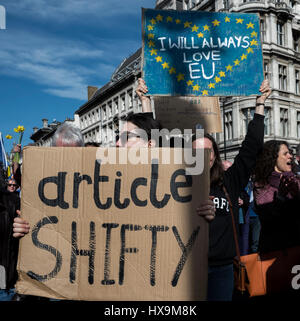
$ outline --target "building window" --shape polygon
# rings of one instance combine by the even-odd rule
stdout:
[[[225,112],[225,139],[228,140],[232,139],[233,138],[233,134],[232,119],[232,111],[228,112]]]
[[[297,137],[300,138],[300,113],[298,110],[297,115]]]
[[[185,10],[190,10],[191,8],[191,2],[192,1],[188,0],[183,1],[185,2]]]
[[[113,129],[111,125],[107,127],[108,131],[108,136],[107,139],[108,137],[108,142],[112,142],[113,140]]]
[[[119,111],[118,98],[114,100],[114,113],[117,114],[118,114]]]
[[[110,101],[108,104],[108,116],[109,118],[112,117],[112,104]]]
[[[265,42],[266,40],[266,26],[265,19],[263,18],[261,19],[260,20],[260,24],[261,38],[261,42]]]
[[[121,111],[124,111],[126,108],[125,98],[125,94],[124,93],[121,97]]]
[[[295,30],[293,30],[293,47],[294,51],[299,52],[299,48],[300,36],[300,32]]]
[[[270,135],[271,118],[271,113],[270,108],[265,107],[264,112],[265,117],[264,122],[265,127],[264,128],[264,134],[266,135]]]
[[[284,108],[280,108],[280,135],[283,137],[287,137],[289,133],[288,132],[288,109]]]
[[[270,66],[268,61],[265,61],[264,64],[264,75],[265,79],[271,80],[269,79],[271,79]]]
[[[107,139],[107,128],[105,127],[104,126],[102,131],[103,135],[102,133],[103,138],[103,142],[106,143]]]
[[[277,44],[283,46],[285,45],[285,31],[284,33],[285,29],[284,22],[280,21],[278,21],[277,24]]]
[[[229,10],[229,0],[223,0],[223,5],[225,10]]]
[[[194,7],[197,3],[198,2],[200,1],[196,0],[184,0],[184,8],[182,9],[187,10],[189,10]],[[169,8],[173,7],[170,4]]]
[[[103,118],[102,116],[103,120],[106,120],[106,107],[105,104],[102,108],[102,112]]]
[[[245,108],[242,110],[243,118],[243,130],[244,136],[247,132],[248,125],[251,120],[253,117],[255,110],[255,108]]]
[[[246,135],[249,123],[253,118],[255,112],[255,108],[244,108],[243,110],[242,108],[243,127],[243,134]],[[270,135],[270,108],[265,108],[264,111],[265,118],[264,121],[265,125],[264,130],[264,134],[266,135]]]
[[[131,89],[129,92],[128,90],[128,108],[132,108],[133,106],[133,93]]]
[[[279,64],[278,67],[279,83],[279,89],[282,90],[287,90],[287,67]]]
[[[299,70],[295,70],[295,92],[296,94],[300,94],[300,85],[299,72],[300,74]]]

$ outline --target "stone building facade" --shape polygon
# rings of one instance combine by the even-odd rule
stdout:
[[[122,121],[128,115],[134,113],[141,112],[141,105],[139,100],[135,93],[135,89],[137,85],[137,80],[140,76],[141,72],[141,48],[132,55],[124,60],[118,67],[113,74],[109,82],[101,88],[91,87],[88,88],[88,101],[80,107],[75,113],[75,119],[79,119],[79,123],[85,142],[95,141],[104,147],[116,145],[115,144]]]

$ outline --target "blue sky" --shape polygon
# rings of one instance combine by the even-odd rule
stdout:
[[[19,125],[23,125],[25,129],[22,146],[32,142],[29,137],[33,132],[33,126],[42,127],[42,118],[47,118],[50,122],[54,120],[63,121],[68,117],[72,119],[74,113],[87,99],[87,85],[100,87],[109,81],[112,73],[123,59],[134,53],[141,45],[141,7],[154,9],[156,0],[0,0],[0,4],[6,8],[6,30],[0,30],[0,105],[1,117],[0,130],[4,138],[5,148],[9,152],[13,141],[17,141],[18,135],[12,130]],[[10,142],[4,137],[10,133],[14,138]]]

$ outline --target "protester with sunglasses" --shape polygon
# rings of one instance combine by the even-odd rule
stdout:
[[[15,194],[18,187],[18,185],[14,179],[9,179],[7,185],[7,190],[10,192],[14,193],[15,191]]]
[[[144,113],[138,113],[136,114],[132,114],[125,118],[125,122],[123,126],[122,130],[116,144],[117,147],[158,147],[159,143],[158,139],[152,135],[154,130],[160,130],[161,128],[160,123],[156,120],[152,118],[151,113],[148,116]]]

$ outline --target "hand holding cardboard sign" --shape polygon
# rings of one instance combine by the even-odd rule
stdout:
[[[24,236],[29,233],[30,227],[29,223],[25,220],[20,217],[21,213],[18,209],[17,211],[16,211],[19,216],[14,219],[13,228],[13,237],[18,238],[20,238]]]
[[[200,204],[196,210],[197,214],[200,216],[202,216],[209,222],[215,219],[215,210],[216,212],[215,206],[213,200],[214,196],[209,196],[209,199],[204,201]]]

